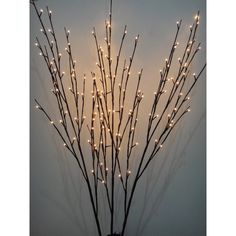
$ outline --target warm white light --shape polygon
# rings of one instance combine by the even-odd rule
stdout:
[[[54,122],[52,121],[50,121],[50,124],[54,124]]]
[[[39,109],[40,106],[38,105],[34,106],[37,108],[35,109]]]
[[[164,146],[161,144],[160,147],[161,148]]]
[[[73,140],[76,141],[78,139],[75,137],[73,137]]]
[[[40,9],[40,12],[43,13],[43,9]]]
[[[188,109],[187,108],[187,112],[190,112],[192,110]]]
[[[92,168],[91,173],[94,173],[94,170]]]
[[[119,174],[118,177],[121,178],[121,174]]]

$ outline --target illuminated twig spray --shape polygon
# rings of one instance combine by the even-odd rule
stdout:
[[[41,31],[45,39],[45,46],[37,37],[35,45],[39,48],[39,53],[43,58],[51,77],[52,87],[60,119],[56,122],[35,98],[36,108],[42,111],[61,139],[65,147],[75,159],[81,172],[87,187],[99,236],[103,235],[100,219],[101,208],[99,202],[99,191],[104,191],[110,215],[110,235],[118,235],[124,236],[132,202],[138,182],[157,155],[164,146],[167,139],[179,122],[190,110],[190,95],[197,81],[204,70],[205,64],[198,74],[191,74],[190,66],[193,64],[195,57],[201,48],[196,39],[200,16],[198,12],[193,23],[190,27],[189,34],[182,55],[178,60],[178,66],[175,77],[171,77],[170,73],[178,44],[178,37],[182,21],[178,21],[175,37],[168,57],[165,61],[163,67],[160,71],[160,78],[155,90],[150,112],[146,121],[146,132],[142,135],[143,142],[135,161],[138,167],[131,170],[131,162],[134,151],[140,145],[137,141],[138,118],[142,116],[139,109],[145,95],[140,88],[143,72],[143,68],[137,73],[136,86],[132,88],[128,87],[131,76],[131,71],[139,39],[139,35],[134,39],[133,50],[129,59],[121,62],[121,55],[123,46],[127,33],[127,29],[125,25],[116,58],[112,58],[113,49],[112,32],[112,0],[110,0],[109,20],[105,21],[105,50],[100,46],[95,27],[92,32],[95,41],[98,73],[91,72],[92,85],[91,96],[86,92],[86,75],[80,76],[74,58],[70,37],[70,31],[65,28],[65,36],[67,45],[65,51],[68,57],[68,74],[62,70],[62,56],[52,20],[52,11],[46,8],[46,15],[49,21],[49,28],[46,27],[43,16],[44,11],[37,8],[35,1],[31,1],[41,25]],[[115,188],[119,185],[123,190],[123,221],[118,234],[115,233],[114,225],[115,219]],[[88,147],[81,146],[83,138],[82,133],[85,129],[89,134]],[[91,113],[85,115],[85,107],[91,102]],[[86,156],[90,151],[90,158]],[[69,83],[69,88],[64,87]],[[131,92],[135,92],[132,98]]]

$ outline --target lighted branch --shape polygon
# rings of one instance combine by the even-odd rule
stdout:
[[[99,192],[105,191],[106,203],[110,214],[109,235],[120,235],[124,236],[133,199],[138,182],[162,148],[166,147],[165,142],[182,119],[190,110],[190,95],[205,68],[205,64],[198,73],[192,73],[190,68],[201,48],[196,38],[200,17],[198,12],[189,30],[189,34],[184,45],[182,53],[177,60],[175,54],[179,44],[178,39],[182,21],[177,21],[177,27],[173,42],[171,46],[169,56],[165,59],[164,64],[160,71],[160,77],[157,82],[149,115],[140,112],[144,94],[141,89],[141,83],[143,76],[143,69],[133,75],[131,74],[140,35],[134,38],[132,51],[130,57],[123,60],[123,47],[127,33],[127,26],[124,27],[115,59],[111,58],[115,53],[112,38],[112,0],[110,0],[109,18],[105,22],[105,47],[103,48],[94,26],[92,33],[95,43],[95,51],[97,58],[96,66],[97,70],[91,73],[91,93],[87,93],[86,75],[81,73],[76,67],[77,63],[74,57],[72,45],[70,39],[70,31],[64,27],[66,47],[62,54],[52,19],[52,11],[47,7],[45,12],[37,7],[35,1],[31,2],[41,26],[42,39],[36,38],[35,44],[46,65],[50,75],[52,87],[51,91],[54,95],[58,119],[52,119],[50,113],[36,100],[36,108],[43,112],[49,123],[56,131],[62,141],[64,146],[71,154],[75,158],[87,187],[99,236],[103,235],[107,232],[102,232],[101,221],[100,217],[103,210],[101,204]],[[118,226],[115,221],[115,202],[118,200],[114,189],[121,186],[122,194],[123,214],[122,225]],[[140,126],[146,127],[144,132],[142,146],[137,141],[137,131]],[[135,149],[139,149],[135,159],[138,168],[132,167],[131,163]],[[88,132],[89,138],[86,145],[81,145],[84,141],[83,131]],[[141,116],[146,117],[146,124],[138,124]],[[63,72],[62,65],[62,60],[66,60],[68,66]],[[132,87],[129,86],[131,78],[136,80],[136,85]],[[92,105],[89,112],[84,108]],[[177,68],[172,67],[178,62]],[[90,152],[90,159],[86,156]],[[46,17],[49,23],[44,22]],[[119,229],[120,234],[115,233]]]

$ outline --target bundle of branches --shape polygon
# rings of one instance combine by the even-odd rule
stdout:
[[[182,21],[177,21],[177,28],[168,58],[166,58],[156,86],[150,112],[145,124],[139,124],[138,118],[142,116],[140,109],[144,96],[140,86],[143,73],[143,69],[138,73],[135,87],[129,87],[132,67],[139,38],[139,34],[134,40],[133,50],[130,58],[121,62],[122,49],[127,33],[127,29],[125,25],[116,58],[112,59],[113,50],[112,29],[112,0],[110,0],[109,20],[105,21],[105,49],[101,48],[95,27],[92,32],[95,41],[98,73],[92,72],[91,77],[92,84],[91,95],[86,92],[86,75],[81,76],[76,66],[70,39],[70,31],[65,28],[65,37],[67,45],[65,49],[68,62],[68,73],[62,72],[62,55],[52,19],[52,11],[46,8],[46,17],[49,23],[49,30],[44,20],[44,11],[38,8],[35,1],[31,2],[42,28],[41,29],[45,44],[37,38],[35,44],[38,48],[50,75],[53,88],[52,91],[55,96],[59,120],[53,119],[50,114],[39,101],[35,99],[37,109],[42,111],[61,139],[65,147],[75,159],[81,172],[87,187],[99,236],[103,235],[100,218],[101,209],[99,198],[99,192],[104,191],[110,218],[110,235],[118,235],[124,236],[132,202],[138,182],[152,161],[156,158],[177,125],[190,110],[190,95],[205,68],[205,64],[197,74],[192,74],[190,68],[194,61],[197,54],[201,48],[195,37],[199,26],[199,11],[196,15],[194,21],[190,28],[189,33],[182,54],[178,59],[178,66],[174,68],[176,72],[174,77],[170,77],[170,72],[173,66]],[[117,186],[121,186],[123,207],[122,222],[118,234],[114,230],[115,218],[115,205],[117,200],[114,191]],[[131,169],[131,162],[134,150],[140,145],[136,140],[137,130],[140,125],[147,128],[143,136],[143,142],[135,158],[136,168]],[[88,146],[81,145],[85,138],[81,133],[86,131],[89,135]],[[85,108],[91,103],[91,110],[89,114],[85,114]],[[70,83],[69,89],[64,88]],[[85,154],[90,152],[90,158]]]

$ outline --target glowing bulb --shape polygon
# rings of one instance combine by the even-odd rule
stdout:
[[[110,169],[107,168],[104,170],[108,171]]]
[[[39,55],[42,56],[42,52],[40,52]]]
[[[179,21],[177,21],[176,24],[179,25]]]
[[[38,105],[35,106],[37,110],[38,109],[41,107]]]
[[[49,121],[51,122],[49,123],[53,125],[55,123],[53,121]]]
[[[199,45],[198,50],[201,50],[201,47]]]
[[[88,143],[90,143],[90,140],[87,140]]]
[[[95,174],[94,173],[94,170],[92,168],[91,173]]]
[[[160,147],[161,148],[164,146],[161,144]]]
[[[137,142],[134,144],[137,146],[140,144]]]
[[[174,111],[177,111],[177,108],[174,108]]]
[[[130,169],[129,171],[128,169],[127,174],[130,175],[131,173]]]
[[[127,34],[127,30],[126,29],[124,33]]]
[[[121,178],[121,174],[119,174],[118,177]]]
[[[43,13],[43,9],[40,9],[40,12]]]
[[[52,11],[50,9],[49,12],[50,16],[52,13]]]
[[[36,41],[35,46],[39,47],[38,46],[38,43]]]
[[[192,110],[188,109],[187,108],[187,112],[190,112]]]
[[[68,145],[65,143],[63,143],[64,147],[66,147]]]
[[[105,184],[105,182],[106,181],[102,180],[102,183]]]
[[[159,140],[155,139],[155,143],[158,143],[158,141]]]

